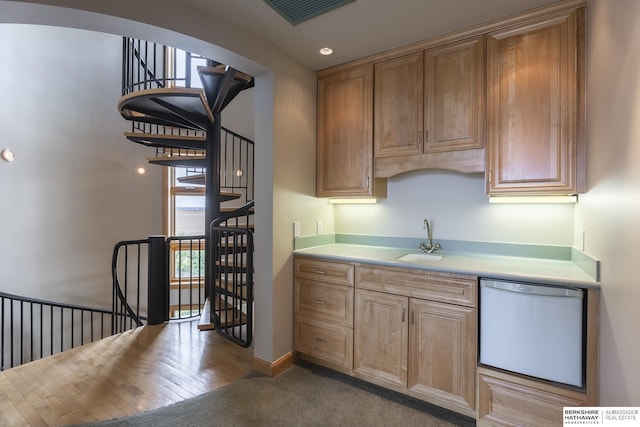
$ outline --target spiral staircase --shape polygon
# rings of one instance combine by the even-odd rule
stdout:
[[[254,86],[254,78],[223,64],[188,53],[183,77],[176,77],[176,55],[170,48],[131,39],[123,38],[123,93],[117,107],[123,118],[132,122],[132,130],[124,135],[132,142],[156,149],[156,156],[148,159],[151,164],[172,167],[186,168],[192,172],[179,180],[185,184],[205,187],[205,237],[204,286],[205,302],[198,329],[215,329],[240,345],[249,346],[252,338],[253,300],[253,226],[254,200],[247,187],[241,192],[225,184],[228,173],[235,174],[240,180],[245,173],[253,174],[253,158],[249,171],[227,165],[229,154],[223,150],[223,138],[241,136],[221,127],[221,113],[238,94]],[[201,85],[191,85],[190,78],[195,70]]]

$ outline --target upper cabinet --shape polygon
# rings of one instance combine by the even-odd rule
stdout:
[[[373,65],[365,65],[322,76],[318,80],[317,160],[317,197],[341,197],[374,196],[373,155]]]
[[[420,52],[376,64],[374,70],[375,79],[374,130],[374,152],[376,158],[392,156],[421,154],[423,150],[423,134],[424,64],[424,54]]]
[[[584,8],[573,11],[563,12],[490,33],[487,38],[488,62],[488,135],[486,177],[488,195],[533,194],[574,194],[585,190],[585,143],[583,130],[584,122]]]
[[[445,169],[468,173],[485,173],[487,195],[531,195],[574,194],[586,191],[585,90],[585,65],[584,0],[566,0],[519,15],[409,45],[318,72],[318,150],[317,195],[338,197],[373,196],[386,192],[386,179],[405,172],[423,169]]]
[[[484,36],[480,36],[426,51],[425,60],[426,77],[425,82],[425,152],[430,153],[459,150],[480,149],[484,147],[485,99],[485,63]]]
[[[485,76],[484,36],[480,35],[427,50],[391,59],[375,64],[374,117],[374,152],[376,160],[375,175],[387,177],[411,170],[430,168],[454,169],[464,172],[482,172],[484,168]],[[461,150],[476,150],[466,153]]]

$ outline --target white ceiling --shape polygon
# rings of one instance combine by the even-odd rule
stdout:
[[[272,43],[314,71],[422,40],[459,30],[555,2],[555,0],[359,0],[294,26],[289,23],[262,0],[180,0],[185,3],[219,17],[259,35]],[[334,54],[327,57],[319,55],[318,50],[326,45],[334,48]]]

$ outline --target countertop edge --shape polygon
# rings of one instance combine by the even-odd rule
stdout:
[[[351,254],[330,253],[331,247],[339,249],[347,246],[351,249],[359,245],[331,244],[294,250],[293,255],[321,259],[371,265],[377,265],[395,268],[401,268],[437,272],[470,275],[485,278],[537,283],[554,286],[565,286],[589,289],[600,289],[600,285],[596,280],[589,278],[584,279],[559,275],[545,275],[516,271],[517,268],[488,269],[484,270],[479,268],[468,268],[458,264],[454,266],[440,265],[436,262],[432,264],[422,264],[398,261],[394,255],[409,252],[408,250],[403,248],[397,248],[362,246],[363,250],[386,252],[388,256],[384,257],[359,256]],[[578,270],[588,277],[587,273],[582,270],[579,265],[571,261],[560,261],[484,255],[442,253],[448,259],[461,257],[480,258],[492,261],[498,264],[507,260],[525,264],[529,262],[534,263],[567,263],[567,268],[572,270],[575,275]],[[391,255],[392,260],[388,259]]]

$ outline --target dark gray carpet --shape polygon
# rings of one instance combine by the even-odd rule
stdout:
[[[251,375],[212,392],[165,407],[136,415],[103,422],[83,425],[92,427],[123,426],[141,427],[156,426],[187,427],[218,426],[232,427],[257,426],[424,426],[444,427],[449,426],[475,426],[474,420],[400,394],[309,364],[301,363],[292,367],[275,379],[257,374]]]

